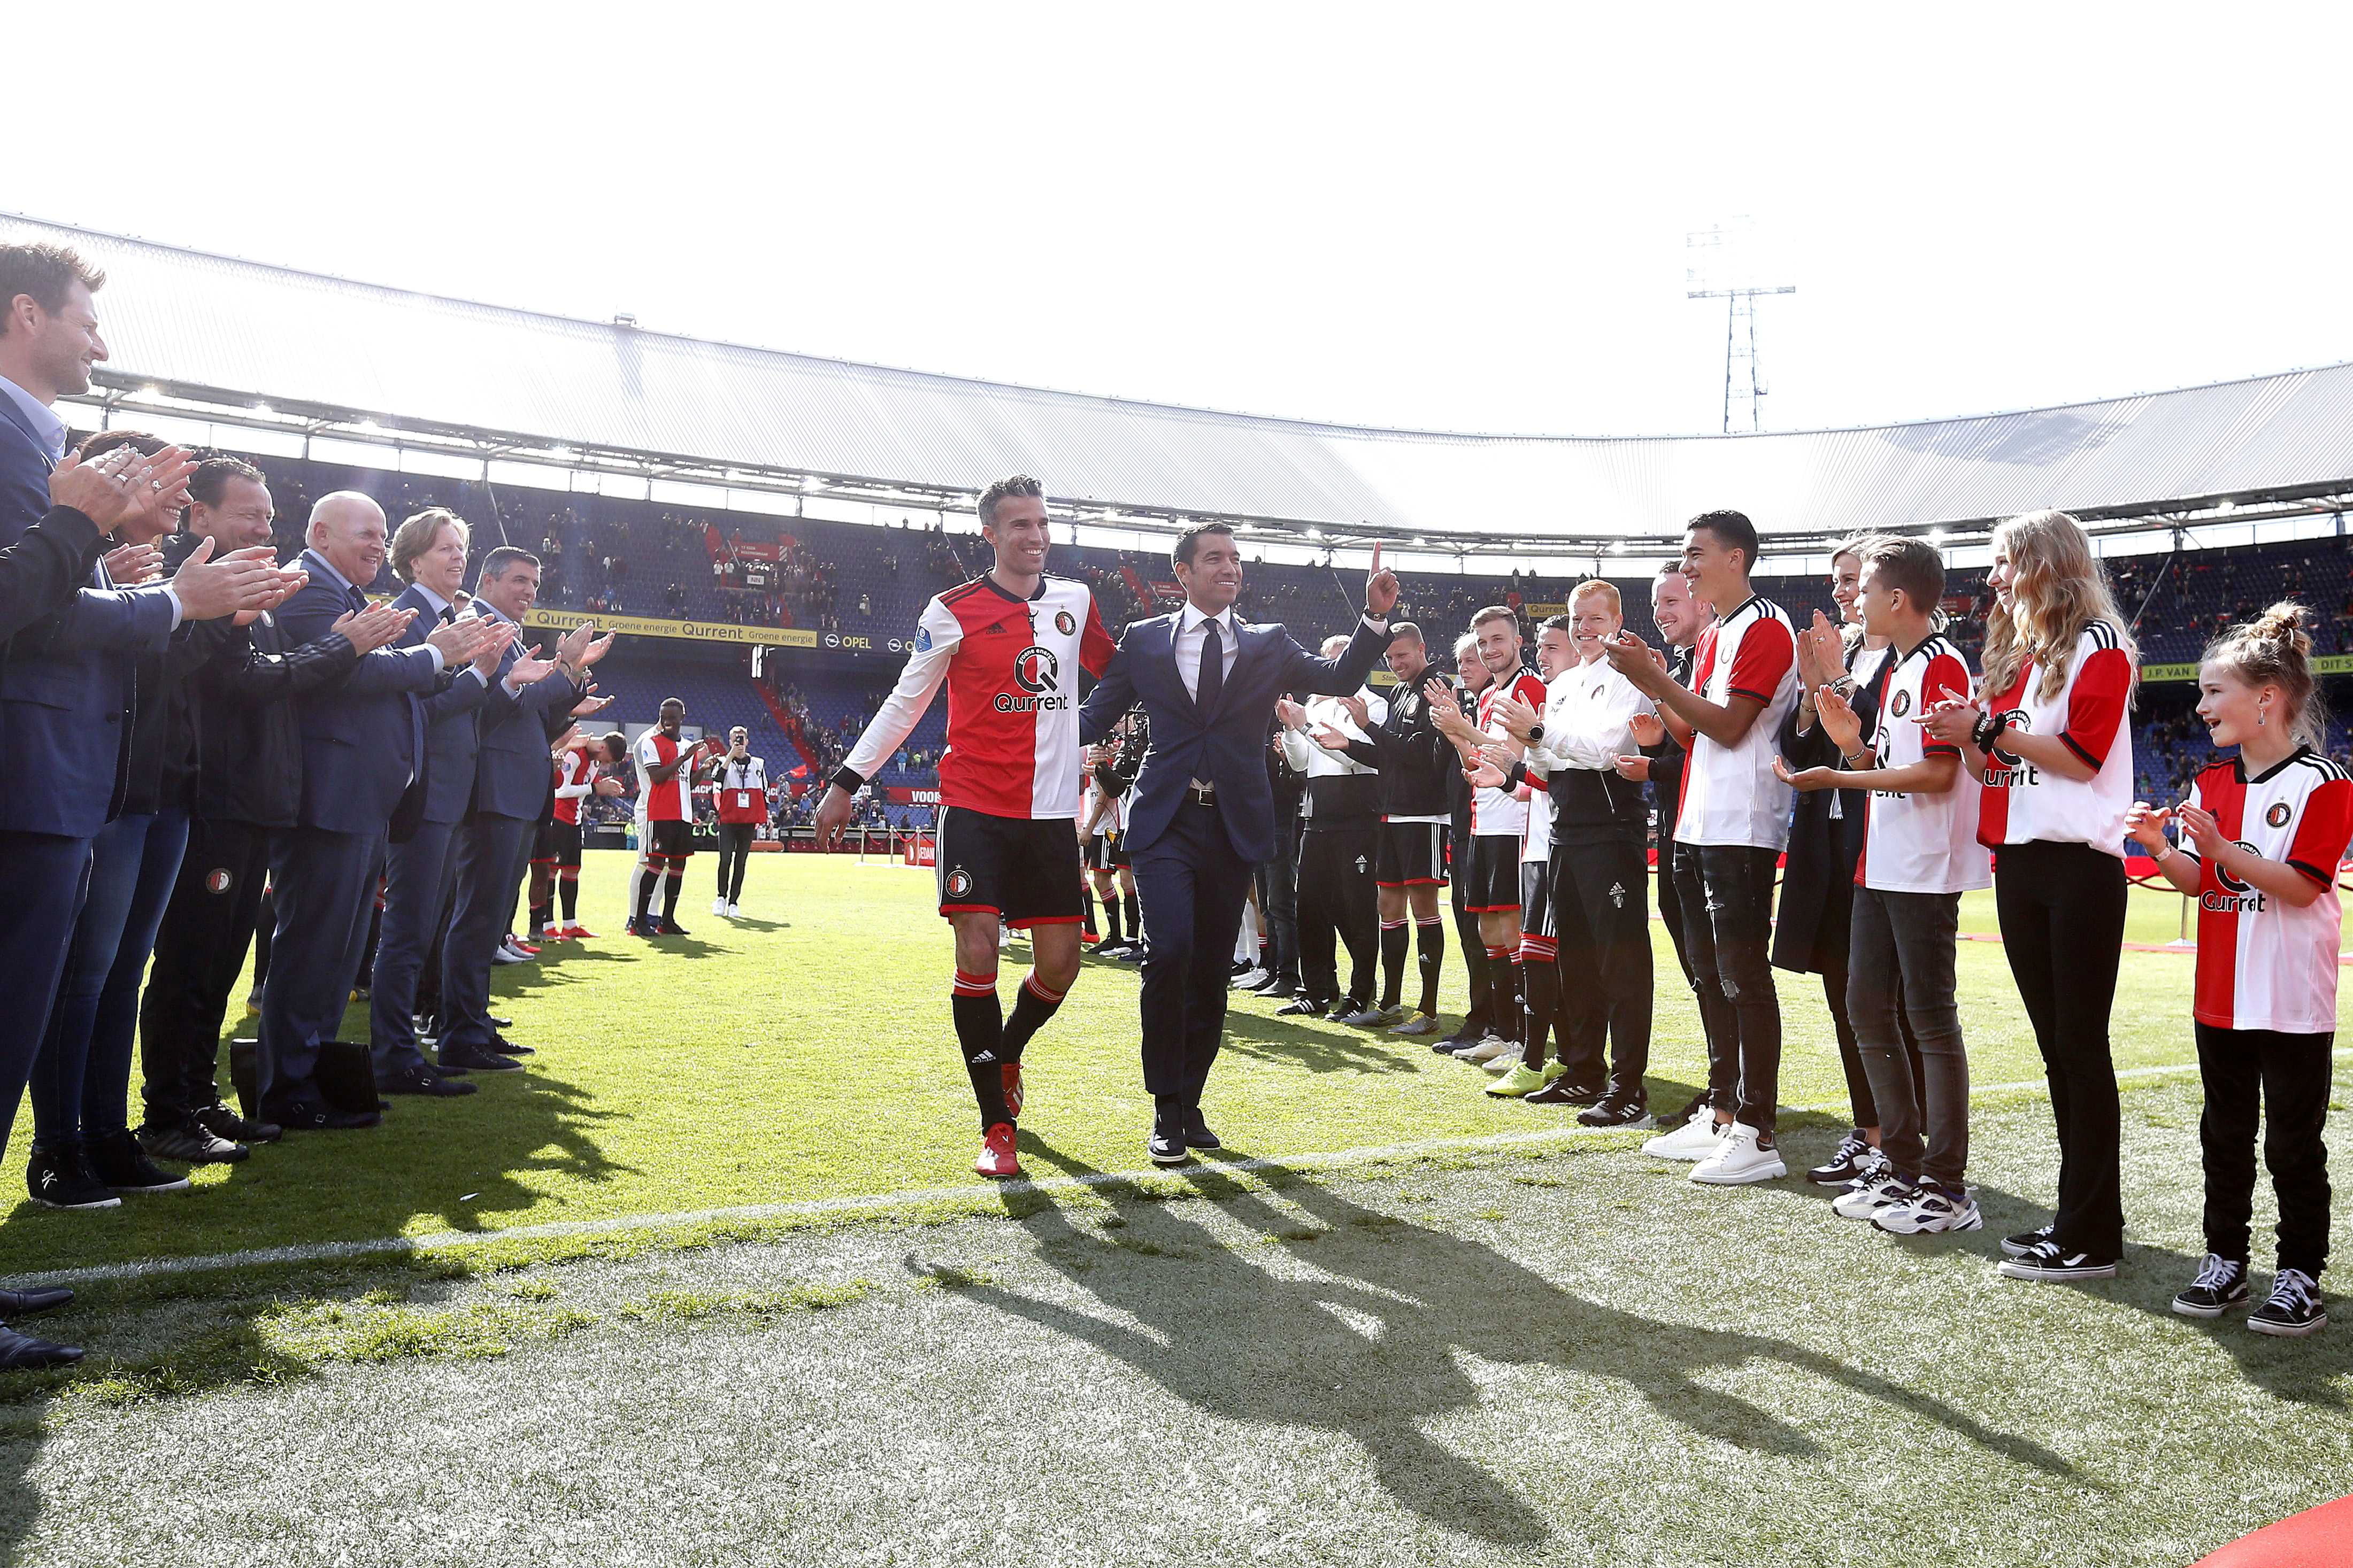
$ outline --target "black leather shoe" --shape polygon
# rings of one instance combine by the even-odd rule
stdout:
[[[320,1131],[364,1129],[378,1126],[383,1119],[379,1111],[343,1111],[330,1108],[322,1100],[308,1100],[291,1101],[267,1107],[267,1114],[287,1131]]]
[[[1190,1157],[1186,1136],[1186,1120],[1183,1112],[1157,1116],[1148,1143],[1148,1153],[1154,1163],[1166,1167],[1187,1163]]]
[[[1223,1148],[1222,1142],[1207,1124],[1198,1107],[1194,1107],[1187,1113],[1184,1139],[1187,1147],[1198,1150],[1212,1150]]]
[[[494,1029],[502,1029],[512,1026],[512,1019],[492,1015],[486,1015],[487,1020]]]
[[[431,1097],[458,1097],[476,1093],[480,1087],[470,1082],[459,1082],[444,1077],[428,1065],[418,1064],[391,1077],[377,1080],[378,1093],[385,1095],[413,1095]]]
[[[486,1072],[517,1072],[522,1070],[520,1063],[505,1056],[461,1043],[446,1043],[440,1048],[438,1057],[441,1070],[446,1074],[452,1069]]]
[[[515,1043],[500,1035],[494,1035],[488,1047],[490,1050],[500,1055],[511,1057],[519,1057],[535,1055],[535,1048]]]
[[[0,1370],[25,1370],[72,1364],[83,1360],[84,1352],[80,1348],[54,1343],[31,1337],[0,1326]]]
[[[46,1288],[17,1290],[0,1289],[0,1315],[16,1318],[52,1310],[71,1303],[75,1293],[67,1288]]]

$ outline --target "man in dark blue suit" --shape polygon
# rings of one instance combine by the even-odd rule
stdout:
[[[494,953],[509,929],[533,838],[546,811],[553,787],[552,742],[569,724],[588,687],[587,670],[612,643],[586,624],[561,638],[553,665],[509,647],[478,716],[478,745],[471,811],[459,841],[456,899],[443,951],[441,1062],[474,1069],[512,1068],[511,1056],[528,1052],[501,1037],[490,1016],[490,974]],[[541,564],[531,552],[502,545],[483,557],[473,608],[490,623],[517,629],[536,601]]]
[[[1254,866],[1273,855],[1273,802],[1261,753],[1277,699],[1290,693],[1348,694],[1360,688],[1389,643],[1386,617],[1398,600],[1398,584],[1375,550],[1366,586],[1365,617],[1337,659],[1308,654],[1281,626],[1248,626],[1231,614],[1242,585],[1241,555],[1228,527],[1203,523],[1180,534],[1172,559],[1187,603],[1179,612],[1131,624],[1111,665],[1081,710],[1082,742],[1098,743],[1129,708],[1141,701],[1149,721],[1150,742],[1130,798],[1125,841],[1151,923],[1141,1003],[1143,1072],[1156,1110],[1148,1152],[1157,1164],[1181,1164],[1191,1149],[1219,1147],[1200,1111],[1200,1097],[1220,1043],[1231,955]]]
[[[475,786],[479,719],[514,630],[503,624],[448,687],[424,700],[427,766],[417,824],[404,841],[390,845],[386,854],[384,914],[370,987],[372,1058],[380,1092],[446,1097],[473,1093],[476,1087],[438,1070],[418,1049],[414,1019],[419,975],[448,910],[454,840],[470,813]],[[456,621],[470,539],[468,524],[443,509],[432,508],[406,519],[392,537],[390,564],[406,586],[393,604],[415,616],[396,647],[420,647],[430,630]],[[502,1057],[488,1066],[499,1070],[511,1066]],[[469,1070],[453,1061],[450,1072]]]
[[[369,1126],[381,1120],[375,1111],[329,1109],[315,1082],[319,1045],[335,1039],[363,953],[388,832],[396,813],[427,765],[422,700],[446,685],[444,671],[474,658],[491,636],[487,627],[470,617],[432,629],[420,647],[378,648],[360,658],[343,679],[296,700],[304,773],[298,825],[277,847],[271,863],[276,921],[263,1002],[257,1066],[263,1116],[292,1131]],[[276,616],[290,645],[325,637],[339,617],[367,604],[364,589],[379,573],[386,552],[383,509],[363,493],[342,491],[324,496],[313,506],[301,563],[310,581]]]

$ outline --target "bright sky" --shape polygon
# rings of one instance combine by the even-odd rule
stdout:
[[[626,7],[501,5],[119,7],[97,31],[61,13],[49,82],[15,57],[9,106],[18,141],[59,155],[12,158],[0,208],[372,281],[797,351],[1047,386],[1396,426],[1602,435],[1715,430],[1725,368],[1723,305],[1685,300],[1686,233],[1749,216],[1791,295],[1759,306],[1768,429],[1878,422],[2067,402],[2353,359],[2353,209],[2341,199],[2353,133],[2330,72],[2353,52],[2345,5],[1395,6],[1357,4]]]

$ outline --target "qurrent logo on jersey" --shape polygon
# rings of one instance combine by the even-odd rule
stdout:
[[[1059,657],[1050,649],[1035,644],[1022,650],[1013,660],[1013,679],[1026,695],[1000,692],[994,698],[994,706],[1000,712],[1032,712],[1043,710],[1060,710],[1069,707],[1069,697],[1058,691]]]
[[[2250,884],[2225,869],[2218,858],[2208,862],[2221,890],[2202,892],[2200,902],[2201,909],[2217,913],[2261,913],[2265,907],[2264,895]],[[2235,846],[2252,856],[2261,855],[2256,847],[2242,840]]]

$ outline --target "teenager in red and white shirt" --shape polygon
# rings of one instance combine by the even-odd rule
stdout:
[[[1490,1017],[1494,1032],[1453,1053],[1465,1060],[1486,1061],[1519,1051],[1523,1028],[1524,968],[1520,955],[1521,868],[1527,805],[1511,791],[1472,785],[1470,818],[1471,865],[1458,878],[1464,910],[1477,918],[1493,987]],[[1492,678],[1478,698],[1475,715],[1466,715],[1442,683],[1433,680],[1424,687],[1433,722],[1456,749],[1465,769],[1476,768],[1486,744],[1506,742],[1510,737],[1494,712],[1509,698],[1540,712],[1546,701],[1546,683],[1525,661],[1517,612],[1499,604],[1476,612],[1471,623],[1481,662]]]
[[[2113,1278],[2122,1248],[2119,1102],[2108,1034],[2127,901],[2122,847],[2134,769],[2127,716],[2137,655],[2084,531],[2068,514],[2048,510],[2008,520],[1994,531],[1989,583],[1997,599],[1988,624],[1979,704],[1947,703],[1929,716],[1932,739],[1961,748],[1965,765],[1981,780],[1978,839],[1996,854],[1997,906],[2004,950],[2047,1068],[2061,1152],[2057,1213],[2051,1226],[2006,1239],[2000,1272],[2013,1279],[2063,1280]]]
[[[1782,1024],[1768,952],[1775,870],[1788,834],[1792,792],[1774,772],[1774,737],[1796,700],[1795,628],[1785,610],[1755,593],[1749,580],[1760,549],[1754,523],[1736,510],[1701,513],[1687,525],[1682,567],[1695,596],[1715,606],[1719,618],[1700,638],[1691,689],[1676,683],[1645,644],[1624,632],[1605,646],[1605,658],[1661,709],[1661,716],[1687,750],[1675,835],[1674,873],[1684,910],[1705,911],[1688,929],[1703,1013],[1708,1013],[1713,1113],[1644,1145],[1656,1157],[1696,1161],[1691,1179],[1709,1185],[1747,1184],[1787,1173],[1774,1140]]]
[[[936,855],[940,911],[955,931],[952,1016],[984,1125],[984,1147],[974,1166],[981,1175],[1018,1175],[1016,1122],[1022,1099],[1019,1062],[1029,1039],[1054,1013],[1080,971],[1082,915],[1076,818],[1080,795],[1079,675],[1101,676],[1117,648],[1085,584],[1045,574],[1050,527],[1039,481],[1018,475],[991,484],[976,509],[996,558],[990,573],[934,597],[923,611],[912,653],[897,685],[834,777],[817,816],[818,847],[838,844],[856,792],[903,743],[944,682],[948,686],[948,748],[941,762]],[[1008,1021],[996,991],[999,926],[1029,931],[1035,962]]]
[[[633,874],[628,934],[648,938],[689,934],[674,919],[686,864],[692,852],[692,790],[698,767],[720,744],[714,737],[691,742],[682,736],[685,710],[682,700],[670,697],[659,705],[656,725],[640,733],[631,752],[640,781],[636,813],[641,858]],[[662,884],[663,913],[657,918],[649,911],[656,882]]]
[[[2326,713],[2318,700],[2302,606],[2284,602],[2226,634],[2204,652],[2198,711],[2218,746],[2237,745],[2240,754],[2200,773],[2190,801],[2169,812],[2136,802],[2127,826],[2176,889],[2200,900],[2194,1025],[2206,1105],[2201,1120],[2207,1256],[2196,1279],[2173,1302],[2182,1314],[2211,1319],[2247,1301],[2258,1118],[2269,1122],[2263,1147],[2278,1201],[2276,1271],[2270,1299],[2248,1316],[2251,1331],[2302,1338],[2327,1324],[2317,1282],[2328,1252],[2329,1197],[2323,1130],[2329,1101],[2342,923],[2335,879],[2353,833],[2353,779],[2320,753]],[[2178,850],[2163,836],[2168,818],[2182,830]]]
[[[1841,765],[1783,773],[1798,790],[1866,788],[1862,853],[1856,865],[1847,959],[1848,1007],[1878,1122],[1884,1171],[1862,1176],[1832,1204],[1835,1213],[1904,1235],[1979,1229],[1983,1216],[1966,1188],[1969,1079],[1954,975],[1960,894],[1991,883],[1988,854],[1976,840],[1978,785],[1962,771],[1958,745],[1928,738],[1920,721],[1942,704],[1966,701],[1972,688],[1968,666],[1955,645],[1934,630],[1946,573],[1939,553],[1923,539],[1882,536],[1861,542],[1856,604],[1866,635],[1889,641],[1878,677],[1875,739],[1866,749],[1856,711],[1833,683],[1813,694],[1818,721],[1841,754]],[[1904,1037],[1907,1024],[1918,1049],[1919,1083]]]

